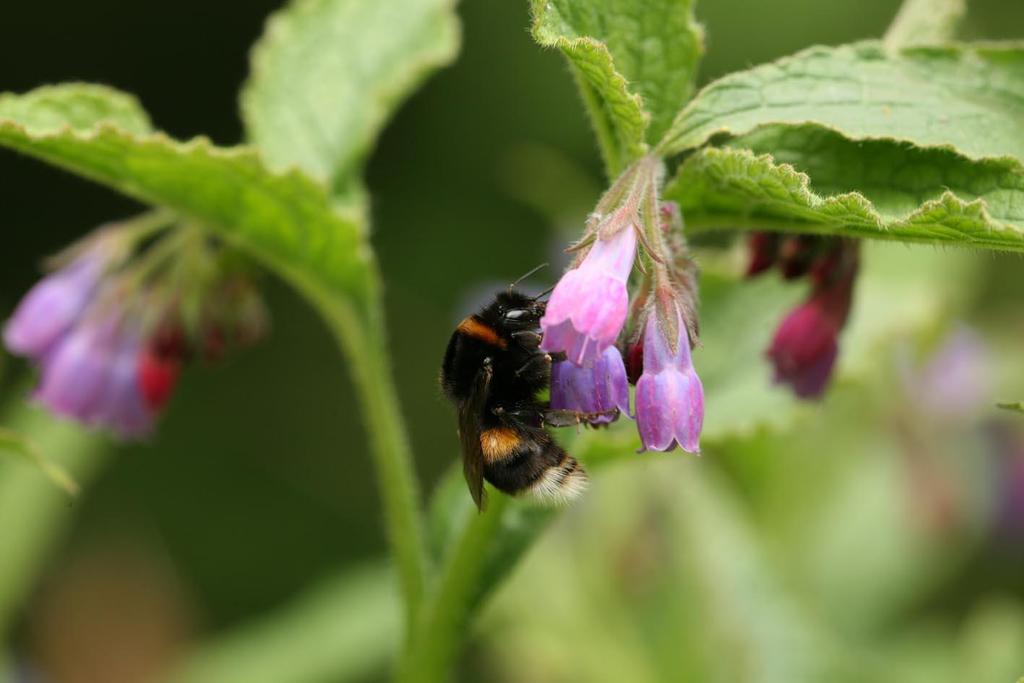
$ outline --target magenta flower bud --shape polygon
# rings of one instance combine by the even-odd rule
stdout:
[[[774,364],[774,382],[790,385],[798,397],[807,399],[820,397],[827,387],[838,352],[838,339],[839,327],[827,308],[824,297],[815,296],[789,313],[778,328],[767,354]]]
[[[580,366],[590,365],[614,343],[625,323],[628,310],[627,283],[636,253],[637,238],[633,227],[626,227],[608,239],[597,239],[579,266],[564,275],[554,289],[541,322],[544,336],[541,348],[549,352],[564,352],[569,360]]]
[[[859,260],[857,243],[838,242],[814,263],[811,273],[813,289],[809,300],[792,310],[781,323],[766,354],[774,365],[774,382],[789,384],[796,395],[804,399],[813,399],[822,396],[830,381],[838,352],[838,336],[846,322],[852,303],[853,286],[857,275]]]
[[[616,347],[610,346],[588,367],[581,367],[569,361],[555,363],[552,368],[551,381],[551,407],[587,413],[606,413],[618,408],[622,413],[629,415],[629,390],[624,363],[621,355]],[[604,424],[613,421],[613,416],[603,416],[592,421],[592,424]]]
[[[43,278],[23,298],[4,330],[4,341],[8,349],[13,353],[41,360],[62,336],[67,333],[80,317],[89,303],[102,276],[107,259],[98,245],[81,255],[68,266]]]
[[[674,353],[657,322],[657,316],[653,312],[648,316],[643,339],[643,372],[636,385],[636,419],[644,450],[666,451],[674,449],[678,445],[688,452],[699,453],[699,439],[702,428],[704,412],[704,401],[702,384],[692,365],[690,342],[687,328],[679,313]]]
[[[748,238],[749,261],[746,271],[746,277],[751,278],[760,274],[775,266],[778,256],[780,239],[778,234],[766,232],[751,232]]]

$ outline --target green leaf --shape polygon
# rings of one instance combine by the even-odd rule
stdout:
[[[949,148],[970,159],[1011,156],[1024,161],[1024,49],[1017,45],[990,45],[931,48],[920,47],[891,52],[875,41],[836,47],[814,47],[778,61],[726,76],[705,87],[678,116],[659,148],[666,156],[704,145],[717,135],[739,136],[769,124],[820,124],[852,140],[885,139],[910,143],[922,147]]]
[[[966,13],[966,0],[905,0],[899,12],[885,35],[884,42],[890,49],[913,45],[942,43],[952,39],[960,22]]]
[[[370,317],[372,259],[359,226],[334,211],[326,191],[301,172],[271,173],[254,150],[246,147],[218,148],[203,137],[180,143],[162,134],[139,134],[109,125],[101,116],[89,128],[84,117],[68,115],[68,127],[60,125],[60,112],[73,111],[86,95],[96,95],[96,88],[69,85],[34,91],[23,96],[4,95],[5,108],[0,117],[0,144],[96,181],[143,202],[166,207],[199,222],[227,240],[246,249],[303,290],[321,298],[332,291],[364,317]],[[28,106],[44,94],[49,107]],[[110,92],[110,108],[114,110],[122,98]]]
[[[735,141],[735,145],[754,148],[706,148],[688,157],[664,191],[664,196],[680,203],[691,231],[719,227],[743,227],[938,244],[949,244],[1024,252],[1024,166],[1012,159],[972,161],[945,149],[922,150],[906,145],[880,141],[854,143],[827,129],[805,126],[796,128],[771,127]],[[754,152],[771,149],[775,157]]]
[[[71,496],[78,495],[79,487],[68,472],[63,467],[47,458],[34,443],[26,437],[6,428],[0,428],[0,454],[12,455],[23,458],[39,469],[53,484]]]
[[[1017,602],[1011,598],[989,597],[980,602],[966,618],[961,632],[959,645],[960,673],[956,680],[991,681],[1010,681],[1024,669],[1024,613]]]
[[[39,135],[50,133],[58,133],[64,130],[87,131],[102,124],[115,127],[129,133],[141,135],[150,132],[152,127],[148,116],[135,97],[104,86],[88,84],[70,84],[66,85],[42,87],[22,95],[0,94],[0,119],[20,121],[29,133]]]
[[[433,71],[453,61],[459,46],[459,30],[452,0],[294,0],[268,20],[265,34],[252,51],[252,75],[241,93],[241,108],[250,139],[260,148],[273,169],[294,165],[337,188],[357,174],[377,135],[399,104]]]
[[[1024,413],[1024,401],[1016,401],[1012,402],[1000,402],[996,404],[998,408],[1014,412],[1020,413]]]
[[[643,2],[628,0],[532,0],[534,38],[540,45],[559,48],[570,61],[600,141],[610,177],[614,177],[633,159],[643,153],[646,141],[655,141],[664,133],[678,110],[693,95],[696,72],[703,49],[703,31],[693,18],[693,0],[651,0]]]
[[[843,665],[843,651],[832,641],[833,635],[812,620],[811,614],[790,594],[758,540],[757,534],[739,500],[709,467],[677,478],[678,490],[664,489],[663,496],[675,496],[679,502],[670,511],[679,530],[674,560],[685,568],[683,574],[693,589],[693,597],[707,620],[698,631],[710,652],[736,649],[738,657],[719,659],[725,680],[741,680],[749,671],[758,671],[758,679],[767,681],[834,680]]]
[[[709,461],[677,453],[640,457],[644,464],[603,473],[584,500],[574,507],[543,542],[520,573],[498,597],[481,632],[490,635],[488,648],[501,664],[515,667],[516,652],[531,652],[530,664],[548,680],[623,681],[837,681],[831,666],[839,651],[833,647],[828,632],[820,627],[781,581],[742,505]],[[600,658],[578,657],[580,651],[602,652]]]
[[[185,658],[178,670],[165,679],[165,683],[222,683],[226,681],[245,681],[249,683],[321,683],[370,679],[380,674],[397,651],[402,631],[400,606],[393,575],[383,567],[371,566],[344,572],[307,592],[282,609],[202,646]]]

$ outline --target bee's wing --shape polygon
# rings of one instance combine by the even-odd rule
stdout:
[[[485,501],[483,478],[484,457],[480,439],[482,418],[486,409],[492,372],[491,367],[483,366],[477,374],[469,395],[462,404],[459,413],[459,430],[462,449],[464,475],[472,497],[479,510],[484,508]]]

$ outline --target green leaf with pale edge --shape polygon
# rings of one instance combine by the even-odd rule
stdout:
[[[114,126],[128,133],[139,135],[149,133],[152,129],[149,117],[133,96],[104,86],[83,83],[41,87],[23,95],[0,94],[0,119],[18,121],[32,134],[56,133],[66,129],[77,131],[88,131],[101,122]]]
[[[271,167],[299,166],[317,179],[337,186],[357,174],[379,131],[402,100],[434,70],[453,61],[459,46],[459,30],[452,0],[295,0],[268,20],[265,34],[252,50],[252,74],[241,95],[242,112],[251,141],[259,146]]]
[[[8,429],[0,428],[0,455],[10,455],[22,458],[38,468],[53,484],[72,496],[77,495],[79,487],[71,476],[63,467],[47,458],[35,444],[26,437]]]
[[[92,126],[77,105],[85,95],[96,95],[94,88],[68,84],[20,96],[4,95],[0,112],[0,144],[109,186],[144,203],[165,206],[203,224],[223,238],[248,250],[306,291],[339,293],[365,317],[372,315],[368,303],[372,298],[371,257],[358,225],[335,212],[325,189],[297,170],[277,174],[268,170],[255,150],[247,147],[219,148],[203,137],[180,143],[162,134],[137,134],[121,128],[122,118],[108,116],[103,107],[96,106]],[[39,107],[25,105],[38,99],[43,93],[50,104],[38,118]],[[61,126],[60,111],[74,112],[66,117],[68,126]],[[112,111],[121,97],[110,92]]]
[[[966,13],[966,0],[905,0],[884,38],[885,43],[890,49],[903,47],[908,45],[939,44],[952,39],[962,19]]]
[[[919,146],[949,148],[971,159],[1011,156],[1024,161],[1024,49],[1018,45],[965,45],[937,48],[916,47],[891,52],[875,41],[835,47],[813,47],[795,55],[722,78],[705,87],[678,116],[659,148],[666,156],[702,146],[718,135],[740,136],[769,124],[819,124],[854,140],[889,139]]]
[[[1005,159],[973,161],[944,149],[921,150],[907,145],[881,141],[854,143],[829,130],[806,126],[797,128],[773,127],[734,141],[739,148],[706,148],[688,157],[664,191],[664,196],[680,203],[691,231],[709,227],[744,227],[939,244],[949,244],[1024,252],[1024,169],[1016,160]],[[771,149],[774,156],[755,152]]]
[[[532,0],[533,34],[539,44],[562,49],[572,65],[599,138],[608,168],[613,176],[643,151],[645,139],[652,142],[660,138],[680,108],[693,94],[696,73],[703,48],[703,32],[693,17],[693,0]]]
[[[1024,401],[1016,401],[1012,402],[1003,402],[997,403],[997,407],[1001,409],[1019,413],[1024,413]]]

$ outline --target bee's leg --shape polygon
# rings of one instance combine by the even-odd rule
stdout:
[[[543,415],[544,424],[554,427],[559,427],[578,426],[582,424],[588,424],[600,418],[610,418],[610,422],[616,420],[621,412],[618,408],[614,408],[608,411],[590,413],[563,409],[546,409]]]
[[[544,409],[540,408],[523,407],[507,409],[503,406],[499,405],[492,409],[492,413],[504,422],[513,424],[518,423],[536,427],[541,427],[544,422]]]
[[[530,357],[530,358],[524,365],[517,369],[515,374],[518,376],[530,368],[538,363],[543,363],[549,365],[552,363],[552,357],[550,354],[542,353],[538,353]]]
[[[510,335],[513,339],[522,343],[529,348],[538,348],[542,340],[542,335],[537,332],[529,330],[519,330],[521,331],[512,332]]]

